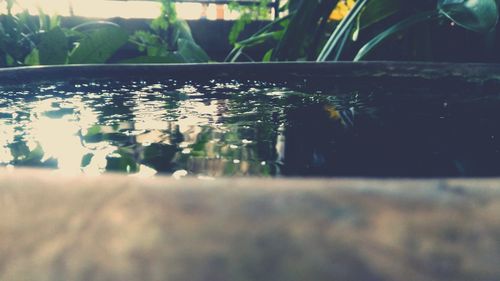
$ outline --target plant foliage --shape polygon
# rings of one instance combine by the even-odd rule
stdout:
[[[263,54],[263,61],[270,61],[314,60],[318,61],[337,60],[341,58],[344,53],[355,55],[350,58],[358,60],[362,59],[378,46],[396,34],[400,34],[417,24],[438,19],[442,22],[453,21],[458,25],[473,31],[487,32],[492,29],[498,20],[498,10],[495,0],[425,0],[421,1],[401,0],[358,0],[344,18],[339,21],[335,21],[329,16],[334,8],[346,0],[319,0],[315,1],[299,0],[290,0],[288,4],[288,15],[277,19],[248,38],[243,39],[234,43],[234,48],[225,61],[234,61],[245,60],[251,56],[244,54],[246,50],[257,45],[271,45],[272,47]],[[364,42],[365,46],[359,44]]]
[[[15,1],[8,1],[8,13],[0,16],[0,66],[47,65],[73,63],[106,63],[116,51],[127,42],[128,36],[122,28],[109,22],[90,22],[72,29],[61,27],[59,16],[47,16],[41,9],[36,17],[25,11],[16,15],[12,14],[12,7],[16,5]]]
[[[161,0],[162,6],[161,15],[150,23],[150,30],[146,31],[142,30],[136,32],[131,36],[130,41],[135,44],[144,55],[133,59],[125,60],[126,63],[179,63],[186,62],[191,63],[208,62],[209,58],[203,49],[197,45],[192,36],[190,28],[184,20],[178,19],[175,8],[175,4],[170,0]]]
[[[229,41],[231,45],[235,45],[240,36],[241,32],[243,32],[246,26],[253,21],[258,20],[270,20],[269,4],[273,1],[271,0],[262,0],[258,1],[255,5],[242,5],[234,0],[229,3],[229,9],[232,11],[238,12],[240,15],[239,19],[235,22],[230,31],[229,36]]]

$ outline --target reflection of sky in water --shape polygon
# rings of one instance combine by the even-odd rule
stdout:
[[[0,166],[30,166],[56,168],[65,172],[83,172],[91,174],[98,174],[108,171],[119,171],[148,176],[158,173],[171,174],[176,177],[190,175],[202,177],[241,175],[271,175],[277,173],[275,161],[280,161],[280,147],[283,136],[279,135],[277,129],[282,124],[284,108],[288,106],[282,99],[287,93],[282,89],[270,85],[210,82],[205,85],[178,85],[173,80],[166,84],[135,81],[123,83],[112,82],[22,86],[20,90],[5,89],[0,95]],[[316,99],[308,98],[310,103],[318,103]],[[304,100],[306,96],[295,94]]]

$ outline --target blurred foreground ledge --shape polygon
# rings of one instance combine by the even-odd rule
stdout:
[[[168,178],[143,179],[113,175],[96,177],[64,176],[52,171],[22,170],[8,171],[2,170],[0,176],[0,280],[118,280],[184,280],[188,281],[251,280],[340,280],[344,281],[409,280],[471,280],[478,281],[500,280],[500,180],[428,180],[424,181],[335,179],[326,180],[258,179],[227,179],[208,181],[190,179],[178,181]]]

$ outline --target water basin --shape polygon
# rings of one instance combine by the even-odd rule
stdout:
[[[490,67],[482,65],[451,65],[366,63],[362,64],[305,64],[180,66],[106,66],[29,68],[3,71],[0,77],[3,82],[0,88],[0,166],[9,168],[22,167],[36,167],[91,174],[115,172],[149,176],[157,174],[170,175],[176,178],[191,176],[207,179],[226,176],[419,177],[469,177],[500,176],[500,91]]]

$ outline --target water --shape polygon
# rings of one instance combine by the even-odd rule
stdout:
[[[9,168],[26,166],[58,169],[63,171],[93,174],[120,172],[143,176],[162,174],[178,178],[190,176],[206,179],[225,176],[359,176],[382,177],[455,177],[500,176],[500,94],[475,92],[470,90],[436,91],[421,89],[392,91],[388,89],[355,90],[350,89],[313,90],[290,88],[285,84],[281,85],[251,81],[206,81],[202,83],[173,81],[104,81],[96,80],[3,86],[0,90],[0,166]]]

